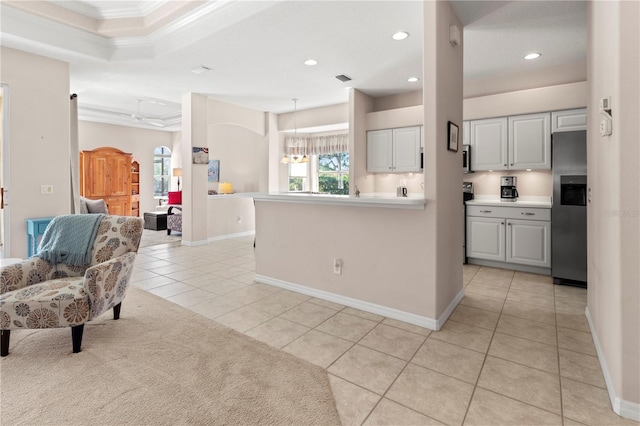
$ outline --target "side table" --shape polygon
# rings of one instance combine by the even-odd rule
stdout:
[[[27,253],[27,257],[31,257],[35,255],[38,245],[47,227],[53,218],[54,217],[47,217],[43,218],[32,218],[26,219],[27,225],[27,238],[28,242]]]
[[[152,212],[144,212],[144,229],[148,229],[156,231],[165,230],[167,229],[167,212],[157,211]]]

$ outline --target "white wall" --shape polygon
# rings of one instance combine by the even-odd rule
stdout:
[[[174,139],[174,133],[154,130],[115,125],[84,121],[79,121],[79,150],[91,150],[101,147],[113,147],[132,154],[134,159],[140,163],[140,193],[141,215],[145,212],[154,211],[157,202],[154,198],[154,177],[153,164],[155,147],[164,146],[172,150],[172,154],[175,154]],[[177,190],[177,184],[172,181],[172,189]],[[172,164],[172,168],[179,165]]]
[[[4,184],[9,191],[9,211],[8,224],[10,231],[8,238],[9,251],[4,253],[6,257],[27,257],[26,219],[69,214],[71,196],[70,189],[70,157],[69,132],[70,116],[69,67],[68,63],[8,48],[1,47],[0,81],[8,85],[10,102],[9,119],[10,138],[4,142],[9,144],[10,158],[1,160],[9,162],[10,178]],[[53,185],[54,193],[49,195],[41,195],[41,185]]]
[[[333,125],[340,123],[345,123],[349,121],[349,110],[348,103],[322,107],[299,110],[294,115],[294,112],[284,113],[278,115],[278,131],[292,130],[297,127],[299,129],[322,126]]]
[[[586,81],[587,73],[587,68],[586,61],[580,61],[578,62],[518,73],[502,74],[497,73],[485,78],[464,81],[464,98],[470,98],[495,94],[532,89],[543,87],[554,86]]]
[[[226,237],[239,234],[252,233],[255,229],[255,212],[254,203],[252,198],[246,198],[234,195],[211,195],[208,200],[208,229],[207,233],[209,241],[222,237]]]
[[[423,254],[423,273],[426,278],[426,287],[435,291],[434,310],[441,314],[462,290],[463,226],[464,222],[460,199],[462,150],[456,152],[448,151],[444,142],[448,137],[448,121],[462,126],[463,116],[463,40],[459,46],[452,46],[449,42],[450,25],[462,27],[449,3],[425,1],[423,17],[424,39],[423,69],[424,81],[423,87],[424,123],[424,192],[427,202],[424,226],[428,236]]]
[[[189,93],[182,96],[182,131],[181,156],[183,160],[183,185],[182,189],[183,203],[182,244],[189,245],[197,245],[206,244],[207,240],[208,206],[207,181],[207,165],[201,164],[192,164],[192,147],[208,147],[208,98],[201,94]]]
[[[231,182],[234,192],[259,192],[261,185],[261,181],[265,181],[264,186],[269,177],[263,175],[263,166],[268,163],[268,136],[259,135],[246,128],[229,124],[210,124],[208,132],[209,160],[220,160],[220,182]],[[218,183],[208,183],[207,188],[211,190],[218,190]]]
[[[373,111],[379,111],[422,105],[423,103],[423,90],[416,90],[414,91],[374,98]]]
[[[269,162],[269,136],[267,132],[268,122],[268,115],[263,112],[207,98],[207,142],[210,160],[220,160],[220,182],[231,182],[234,192],[257,192],[269,186],[268,166]],[[218,190],[218,183],[207,183],[207,189]]]
[[[375,176],[367,172],[367,153],[366,114],[373,111],[374,99],[360,91],[355,89],[350,89],[349,114],[349,135],[350,171],[349,186],[351,195],[355,192],[356,187],[363,193],[371,193],[375,192]]]
[[[182,132],[172,132],[171,135],[171,145],[169,145],[172,154],[171,157],[171,168],[182,168],[184,163],[182,156],[182,152],[181,148],[182,144]],[[178,189],[178,177],[174,177],[173,174],[170,178],[170,190],[174,191]],[[179,179],[181,184],[180,189],[182,189],[182,178]]]
[[[405,210],[381,208],[275,203],[257,200],[256,205],[256,270],[257,274],[355,299],[388,307],[426,318],[437,319],[439,313],[435,311],[435,286],[428,284],[423,266],[426,240],[430,237],[423,225],[425,218],[425,210]],[[333,258],[343,259],[343,275],[334,275]],[[457,267],[462,270],[462,259]]]
[[[586,81],[581,82],[536,88],[492,95],[464,99],[464,120],[469,120],[514,115],[568,109],[579,108],[587,106],[588,88]]]
[[[589,51],[588,76],[589,86],[588,183],[591,193],[588,208],[588,312],[614,411],[640,421],[640,261],[640,170],[638,166],[640,158],[640,126],[638,118],[640,114],[640,2],[589,2]],[[611,95],[613,122],[612,136],[600,137],[599,130],[598,100]]]

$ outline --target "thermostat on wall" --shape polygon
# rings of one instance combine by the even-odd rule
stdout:
[[[610,136],[612,133],[612,122],[611,118],[606,117],[602,117],[600,123],[600,135],[603,136]]]
[[[600,136],[610,136],[612,133],[612,125],[611,102],[611,97],[606,97],[599,100],[599,111],[601,115],[600,126]]]

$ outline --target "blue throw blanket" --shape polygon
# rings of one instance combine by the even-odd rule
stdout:
[[[93,245],[99,225],[104,215],[102,214],[78,214],[74,215],[64,215],[55,217],[50,223],[46,230],[38,247],[38,251],[36,256],[54,264],[59,263],[63,263],[74,266],[85,266],[90,263]]]

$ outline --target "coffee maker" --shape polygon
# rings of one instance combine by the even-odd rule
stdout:
[[[501,195],[501,201],[513,202],[517,201],[518,193],[516,186],[516,182],[517,178],[514,176],[501,176],[501,189],[500,193]]]

